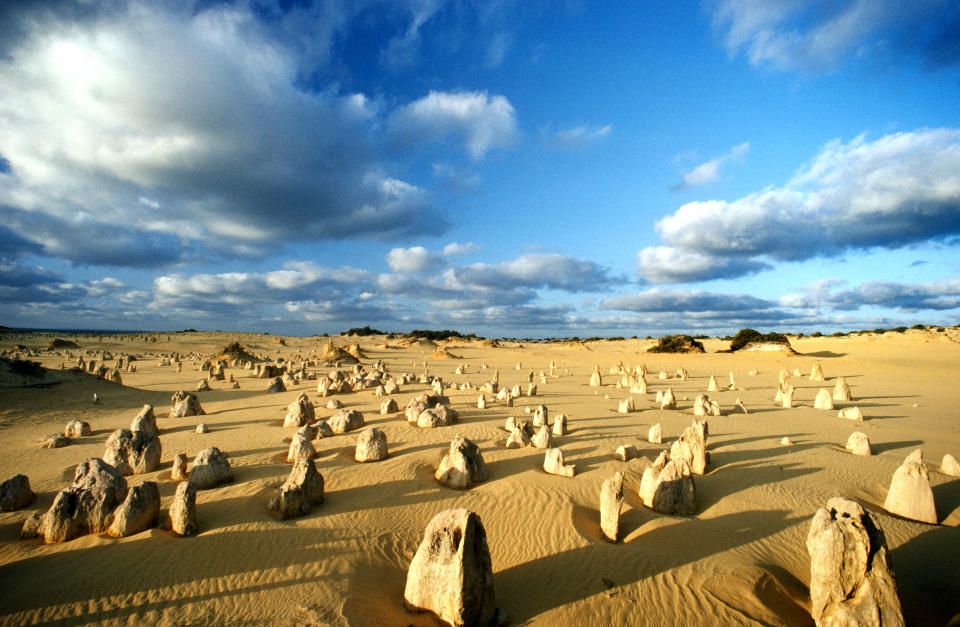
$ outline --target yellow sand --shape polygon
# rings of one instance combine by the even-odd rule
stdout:
[[[960,480],[936,472],[944,452],[960,456],[960,344],[946,333],[910,331],[904,334],[794,340],[799,356],[717,353],[726,343],[712,339],[703,355],[645,354],[649,341],[592,342],[588,346],[452,343],[457,360],[429,360],[433,346],[398,347],[381,336],[360,340],[368,363],[381,358],[395,374],[428,370],[449,382],[483,384],[499,368],[501,386],[526,385],[528,369],[536,371],[539,396],[477,410],[475,390],[448,392],[462,419],[457,425],[424,431],[408,424],[401,413],[382,417],[373,390],[336,396],[386,433],[391,455],[382,462],[362,465],[352,461],[356,432],[316,441],[318,467],[326,481],[326,502],[308,516],[281,522],[269,517],[265,503],[290,470],[283,461],[292,430],[281,427],[284,407],[305,390],[322,418],[331,414],[310,381],[280,394],[264,394],[267,382],[231,367],[242,389],[214,380],[212,391],[199,394],[207,416],[169,420],[170,395],[178,389],[193,390],[202,375],[188,359],[181,374],[159,364],[158,354],[176,352],[210,355],[233,339],[269,359],[320,353],[322,339],[226,334],[160,334],[155,344],[132,338],[78,339],[83,349],[143,354],[122,386],[75,375],[52,387],[0,389],[0,480],[24,472],[39,497],[27,510],[0,514],[0,623],[76,623],[434,625],[435,618],[403,610],[405,572],[429,519],[442,508],[465,507],[480,514],[490,544],[497,599],[515,624],[647,624],[651,625],[808,624],[810,566],[804,541],[814,512],[835,494],[857,499],[877,516],[888,540],[905,615],[910,624],[943,624],[960,611]],[[237,481],[198,494],[199,536],[181,539],[159,528],[120,540],[97,534],[58,545],[19,540],[20,525],[30,512],[48,508],[56,492],[70,483],[77,462],[100,455],[109,432],[127,426],[145,402],[154,405],[161,430],[164,466],[156,472],[127,478],[132,486],[145,479],[159,482],[165,512],[177,485],[168,476],[174,454],[216,446],[228,453]],[[728,413],[739,396],[751,413],[709,418],[709,474],[695,478],[699,512],[691,517],[661,516],[641,506],[636,495],[641,470],[691,422],[695,395],[705,392],[711,374],[724,384],[732,370],[739,389],[710,393]],[[541,469],[543,450],[502,448],[504,419],[540,404],[569,417],[570,434],[556,440],[578,473],[571,479],[547,475]],[[936,527],[894,518],[880,508],[891,476],[906,455],[919,446],[924,451],[942,524]],[[437,462],[456,432],[480,444],[491,479],[467,491],[446,489],[431,478]],[[598,506],[601,483],[619,469],[627,474],[620,544],[601,541]],[[845,375],[855,400],[868,420],[858,424],[812,407],[816,391]],[[615,410],[628,391],[617,389],[609,368],[618,362],[648,366],[649,395],[635,397],[640,411],[624,415]],[[772,404],[780,368],[807,374],[819,360],[828,381],[792,377],[800,407],[782,410]],[[33,441],[76,418],[89,421],[95,433],[61,449],[43,450]],[[868,434],[875,454],[867,459],[845,453],[842,447],[854,429]],[[0,348],[47,346],[49,336],[0,336]],[[670,385],[678,397],[678,411],[655,409],[655,393]],[[619,444],[635,444],[644,458],[618,463],[611,454]],[[401,408],[427,385],[407,385],[395,396]],[[646,443],[648,427],[663,423],[664,445]],[[659,370],[672,373],[686,367],[690,380],[657,380]],[[586,384],[595,365],[604,373],[604,386],[593,389]],[[36,359],[53,368],[65,358],[47,353]],[[546,385],[539,378],[553,360],[559,367]],[[193,433],[201,420],[211,427],[207,435]],[[453,375],[458,362],[467,364],[466,375]]]

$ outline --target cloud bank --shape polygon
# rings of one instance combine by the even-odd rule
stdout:
[[[847,143],[836,140],[828,143],[815,158],[783,186],[755,192],[734,201],[713,200],[689,202],[655,224],[663,245],[644,249],[638,255],[638,272],[651,282],[676,283],[745,276],[769,268],[771,263],[842,255],[850,251],[878,248],[895,249],[916,243],[939,240],[960,234],[960,129],[942,128],[892,134],[870,141],[862,135]]]

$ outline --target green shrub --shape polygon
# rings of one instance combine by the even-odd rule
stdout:
[[[755,330],[751,329],[741,329],[731,340],[730,351],[737,351],[752,342],[764,342],[781,343],[790,344],[786,336],[778,333],[774,333],[762,334]]]
[[[673,335],[661,337],[656,345],[648,349],[648,352],[660,353],[704,352],[704,345],[689,335]]]

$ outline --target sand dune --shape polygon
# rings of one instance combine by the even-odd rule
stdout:
[[[944,453],[960,454],[954,385],[960,377],[960,343],[941,335],[909,330],[906,334],[792,340],[799,356],[771,353],[718,353],[727,343],[707,339],[705,354],[646,354],[650,341],[590,342],[587,350],[560,344],[491,345],[457,343],[455,360],[428,360],[436,346],[419,342],[402,347],[379,336],[361,339],[364,364],[381,359],[393,374],[429,372],[478,389],[499,368],[501,387],[526,386],[529,369],[537,373],[538,396],[518,398],[510,409],[487,393],[488,409],[476,409],[477,389],[446,391],[461,419],[455,425],[423,430],[407,423],[401,408],[429,385],[407,384],[395,395],[402,412],[381,416],[373,388],[334,396],[388,436],[389,458],[365,465],[352,461],[358,431],[313,441],[326,488],[326,501],[306,516],[278,522],[265,506],[291,470],[285,459],[293,429],[282,427],[285,408],[305,391],[322,419],[333,414],[311,380],[267,395],[268,379],[254,379],[250,370],[227,368],[239,382],[211,381],[212,391],[197,393],[207,415],[167,419],[172,392],[193,389],[204,375],[189,358],[180,373],[158,363],[161,353],[212,355],[235,338],[253,354],[296,361],[321,352],[326,339],[222,334],[159,334],[155,343],[138,338],[74,338],[83,350],[137,353],[136,372],[123,372],[123,386],[78,373],[52,373],[44,386],[0,388],[0,479],[26,473],[38,498],[27,510],[0,513],[0,623],[266,623],[356,625],[435,625],[432,615],[407,613],[402,604],[406,571],[431,517],[443,509],[461,506],[480,514],[490,544],[497,600],[515,624],[809,624],[809,559],[804,543],[812,515],[833,495],[855,499],[878,518],[886,535],[908,624],[943,624],[960,611],[960,480],[937,471]],[[236,481],[197,494],[200,534],[182,539],[158,527],[120,540],[93,534],[54,546],[18,537],[27,514],[47,509],[82,459],[101,456],[110,432],[128,426],[145,402],[154,405],[164,452],[160,470],[127,478],[129,484],[158,481],[165,511],[177,486],[168,476],[174,455],[216,446],[228,454]],[[637,494],[642,470],[692,422],[695,397],[706,392],[710,376],[726,382],[732,371],[738,388],[709,393],[725,414],[708,418],[711,462],[696,480],[698,514],[684,517],[659,515],[641,504]],[[569,418],[569,434],[553,439],[577,474],[566,479],[544,473],[542,449],[505,449],[504,420],[541,404]],[[914,448],[924,448],[940,525],[928,525],[891,516],[882,507],[891,475]],[[432,478],[438,462],[457,432],[481,446],[490,479],[462,492],[445,487]],[[604,541],[599,524],[599,487],[619,469],[626,473],[619,543]],[[837,408],[858,405],[867,420],[855,423],[814,407],[816,393],[844,375],[855,401],[836,401]],[[607,371],[616,363],[648,366],[648,395],[632,394],[638,411],[618,414],[618,402],[630,396]],[[73,418],[89,421],[94,433],[60,449],[41,449],[35,439],[59,431]],[[772,403],[781,369],[805,373],[791,378],[795,407],[780,409]],[[852,456],[842,447],[856,429],[868,435],[874,456]],[[17,343],[44,350],[54,336],[0,337],[0,350]],[[655,392],[671,387],[678,398],[677,410],[659,410]],[[635,445],[641,457],[620,463],[612,454],[622,443]],[[33,359],[52,369],[67,360],[46,350]],[[663,425],[663,445],[647,443],[647,431],[655,422]],[[688,371],[689,379],[657,380],[656,372]],[[810,381],[807,375],[819,361],[827,382]],[[596,365],[604,374],[601,388],[587,385]],[[553,361],[557,367],[545,384],[538,377]],[[730,414],[738,397],[751,413]],[[199,421],[210,426],[207,435],[193,432]],[[467,364],[466,374],[454,375],[457,364]]]

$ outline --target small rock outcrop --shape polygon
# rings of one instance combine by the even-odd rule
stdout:
[[[694,420],[690,427],[684,430],[679,439],[672,444],[670,454],[671,459],[683,458],[687,460],[693,473],[703,475],[710,456],[706,453],[707,422],[699,420]]]
[[[159,433],[153,408],[150,404],[145,404],[137,415],[131,422],[130,431],[135,432],[140,431],[146,433],[155,434]]]
[[[186,453],[178,453],[175,457],[172,464],[170,476],[171,480],[178,481],[185,481],[188,477],[188,459]]]
[[[565,477],[573,477],[575,474],[575,465],[565,465],[563,453],[560,448],[551,448],[546,450],[543,466],[545,472],[549,474]]]
[[[676,399],[671,387],[665,392],[661,395],[659,400],[660,404],[662,410],[676,410]]]
[[[864,417],[862,412],[859,407],[849,407],[841,409],[838,413],[838,417],[858,421],[863,421]]]
[[[565,414],[555,414],[552,427],[552,436],[563,436],[568,434],[568,420]]]
[[[71,441],[70,438],[60,433],[55,433],[40,438],[39,441],[42,447],[50,449],[61,448],[69,445]]]
[[[833,410],[834,406],[833,399],[829,390],[825,388],[821,388],[818,392],[813,406],[817,409],[826,410]]]
[[[624,473],[617,471],[612,478],[605,480],[602,486],[600,496],[600,521],[601,529],[605,537],[612,542],[617,542],[619,530],[619,521],[624,497],[623,490]]]
[[[639,457],[639,453],[635,446],[631,445],[619,445],[614,453],[614,457],[619,461],[625,462],[635,458]]]
[[[197,454],[190,470],[190,481],[199,489],[208,489],[220,484],[233,481],[233,473],[226,455],[219,449],[215,447],[210,447]]]
[[[156,470],[159,466],[162,454],[162,446],[159,438],[156,434],[140,431],[132,432],[126,429],[119,429],[111,434],[105,444],[104,461],[113,466],[124,476],[147,473]]]
[[[937,516],[933,493],[930,485],[928,472],[923,462],[921,449],[917,449],[907,456],[903,463],[894,473],[884,504],[884,509],[891,513],[910,519],[932,524],[937,524]]]
[[[324,480],[311,459],[301,459],[296,462],[287,479],[274,494],[268,503],[268,510],[277,512],[280,519],[286,519],[302,515],[310,512],[313,506],[322,504],[324,500]]]
[[[600,371],[598,366],[596,366],[590,377],[589,384],[590,387],[598,387],[602,386],[602,379]]]
[[[437,480],[451,488],[460,489],[466,489],[477,483],[484,481],[489,477],[479,446],[458,434],[451,441],[449,449],[444,455],[434,475]]]
[[[178,485],[168,513],[171,529],[180,536],[188,536],[197,533],[199,529],[197,521],[196,499],[197,489],[196,485],[189,481],[182,481]]]
[[[286,461],[291,463],[303,459],[311,459],[315,458],[317,454],[315,449],[310,440],[305,433],[298,432],[294,434],[291,440]]]
[[[33,503],[36,497],[35,493],[31,489],[28,477],[22,474],[18,474],[4,481],[0,485],[0,511],[7,512],[23,509]]]
[[[160,496],[157,482],[147,481],[129,489],[125,499],[114,512],[112,521],[106,533],[113,537],[126,537],[156,526],[160,511]]]
[[[868,436],[862,432],[856,431],[851,434],[848,439],[845,446],[845,450],[855,455],[864,456],[871,456],[872,452]]]
[[[397,413],[399,409],[398,405],[395,399],[391,398],[387,398],[381,403],[380,410],[381,415]]]
[[[316,419],[314,407],[305,393],[301,392],[298,396],[287,408],[283,424],[284,427],[289,427],[298,428],[311,423]]]
[[[661,423],[657,423],[652,425],[648,431],[648,443],[662,444],[662,427]]]
[[[178,418],[199,415],[204,415],[205,413],[196,395],[179,390],[172,396],[171,403],[170,418]]]
[[[282,378],[278,376],[279,377],[273,377],[268,384],[266,391],[268,393],[277,393],[286,391],[287,389]]]
[[[812,617],[818,626],[865,625],[899,627],[905,624],[903,618],[893,571],[884,534],[876,519],[855,502],[836,497],[830,499],[825,507],[818,510],[812,520],[806,543],[811,562],[810,591]]]
[[[851,391],[844,377],[841,376],[837,378],[834,388],[832,399],[835,401],[848,402],[853,401]]]
[[[341,434],[358,429],[365,424],[363,416],[361,412],[354,409],[342,410],[329,418],[327,422],[334,434]]]
[[[374,462],[382,460],[386,458],[388,454],[387,438],[384,432],[377,428],[369,428],[360,433],[356,446],[355,453],[355,460],[359,462]]]
[[[960,477],[960,464],[954,456],[948,453],[943,456],[939,471],[949,476]]]
[[[438,513],[430,522],[408,570],[404,593],[405,604],[412,609],[431,611],[448,624],[456,626],[493,624],[497,617],[492,566],[484,528],[480,519],[476,514],[465,509],[450,509]]]
[[[548,408],[544,405],[540,404],[536,408],[533,416],[533,420],[532,424],[534,428],[549,424],[549,415]]]
[[[419,428],[433,428],[451,425],[458,419],[458,412],[444,404],[438,404],[433,407],[425,409],[418,415],[416,423]]]
[[[79,420],[72,420],[65,426],[63,434],[66,438],[76,438],[93,435],[91,425],[87,422]]]
[[[21,532],[23,538],[42,536],[45,543],[65,542],[85,533],[99,533],[107,530],[111,521],[111,514],[127,495],[127,482],[115,468],[98,458],[90,458],[78,465],[75,472],[73,485],[59,492],[50,508],[43,514],[38,513],[27,519]]]
[[[696,398],[694,405],[694,416],[720,416],[721,412],[719,403],[703,393]]]
[[[689,462],[684,458],[672,459],[666,462],[665,455],[661,455],[652,465],[645,470],[641,482],[640,497],[644,505],[662,514],[674,515],[690,515],[696,512],[696,501],[695,486]]]
[[[553,447],[553,442],[551,432],[549,428],[546,424],[542,424],[531,439],[531,444],[536,448],[545,449]]]

